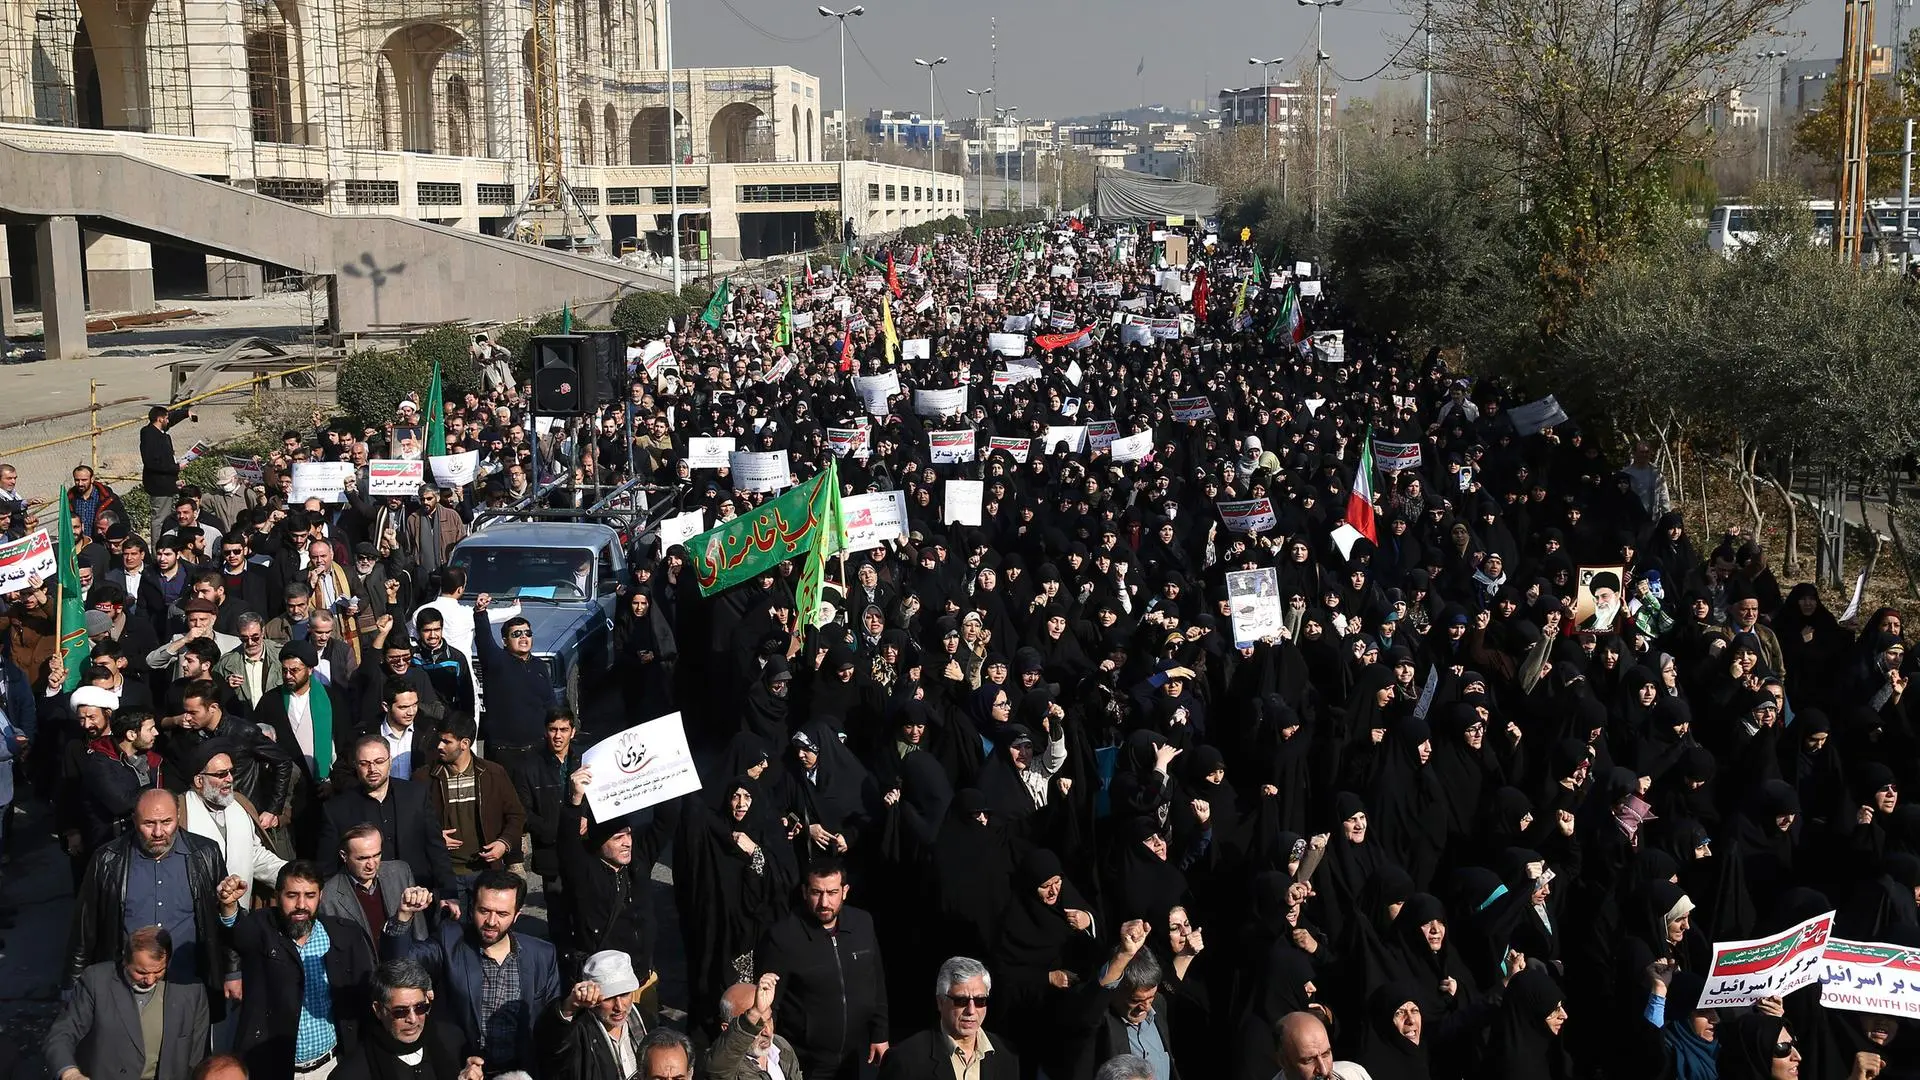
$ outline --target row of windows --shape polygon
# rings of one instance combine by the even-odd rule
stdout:
[[[326,181],[317,179],[278,177],[261,177],[256,180],[256,190],[261,194],[295,204],[317,205],[325,203]],[[346,202],[351,205],[397,205],[401,202],[399,181],[371,179],[350,179],[344,182],[343,193]],[[419,205],[441,206],[460,205],[463,200],[461,183],[420,181],[416,185],[416,200]],[[475,184],[476,202],[482,205],[511,205],[513,201],[513,186],[509,184]]]
[[[958,189],[934,188],[924,188],[919,186],[895,185],[884,185],[884,201],[926,201],[929,195],[935,203],[954,203],[959,201],[959,193]],[[868,201],[882,201],[882,185],[875,183],[868,183]]]
[[[790,183],[786,184],[759,184],[741,185],[737,190],[737,201],[744,203],[837,201],[839,197],[839,186],[834,183]]]
[[[673,202],[674,188],[663,185],[648,188],[634,187],[611,187],[606,189],[608,205],[667,205]],[[680,185],[677,190],[680,204],[704,205],[708,198],[707,187]]]

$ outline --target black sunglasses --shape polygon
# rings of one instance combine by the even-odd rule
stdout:
[[[412,1016],[424,1018],[431,1012],[432,1002],[424,1001],[412,1005],[389,1005],[384,1007],[389,1015],[397,1019]]]
[[[1773,1057],[1777,1059],[1787,1059],[1797,1050],[1797,1041],[1787,1040],[1775,1044],[1773,1048]]]
[[[946,999],[957,1009],[971,1006],[983,1009],[989,1005],[989,996],[984,994],[976,996],[949,994]]]

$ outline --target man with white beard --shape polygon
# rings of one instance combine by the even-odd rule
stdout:
[[[206,744],[196,756],[190,789],[182,796],[182,815],[187,831],[214,841],[220,847],[227,873],[258,885],[272,887],[285,860],[270,849],[260,828],[257,809],[242,794],[234,790],[234,762],[230,755],[218,741]],[[253,907],[251,892],[240,901],[243,910]]]

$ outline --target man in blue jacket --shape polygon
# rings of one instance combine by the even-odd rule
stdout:
[[[507,870],[484,871],[474,884],[470,922],[442,919],[424,941],[410,932],[410,924],[434,903],[430,889],[409,887],[383,935],[383,954],[390,959],[411,958],[425,965],[443,991],[443,1004],[451,1010],[464,1029],[468,1046],[480,1048],[488,1075],[517,1070],[533,1071],[537,1065],[533,1034],[535,1020],[563,993],[554,946],[541,939],[511,931],[526,897],[526,881]]]

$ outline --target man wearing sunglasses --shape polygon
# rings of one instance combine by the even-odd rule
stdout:
[[[483,1059],[465,1055],[460,1027],[443,1016],[434,1016],[434,980],[427,969],[412,959],[392,959],[380,964],[373,975],[373,1024],[367,1027],[356,1052],[343,1059],[337,1073],[344,1080],[371,1080],[378,1077],[411,1076],[427,1080],[483,1080]]]
[[[880,1080],[1014,1080],[1022,1074],[1010,1042],[985,1032],[992,978],[985,965],[975,959],[956,955],[940,966],[935,985],[935,1000],[939,1021],[939,1029],[920,1032],[890,1049],[880,1068]]]
[[[187,831],[217,842],[224,856],[226,873],[255,885],[272,887],[286,861],[262,840],[262,825],[254,805],[235,788],[236,769],[234,759],[219,742],[205,743],[194,755],[191,787],[182,797],[182,817]],[[253,893],[251,886],[238,902],[241,910],[251,909]]]
[[[496,639],[488,611],[492,598],[484,592],[475,598],[473,613],[475,642],[482,683],[486,690],[484,711],[480,729],[487,757],[514,771],[529,752],[544,741],[544,719],[555,698],[548,664],[535,657],[531,624],[523,617],[509,618]]]

